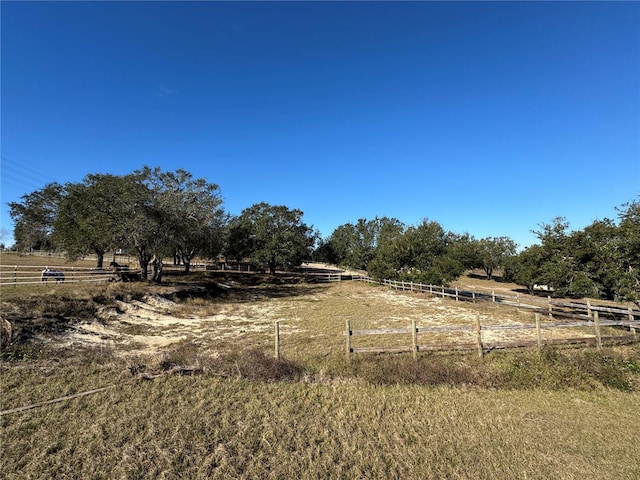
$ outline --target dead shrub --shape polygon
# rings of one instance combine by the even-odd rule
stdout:
[[[286,359],[277,359],[267,355],[262,351],[254,349],[249,349],[237,353],[233,353],[219,357],[212,362],[208,367],[212,369],[229,376],[239,376],[245,379],[266,381],[270,382],[277,381],[297,380],[301,377],[302,371],[301,367]]]

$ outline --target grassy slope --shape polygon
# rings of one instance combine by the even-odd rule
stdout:
[[[118,388],[87,397],[2,417],[3,445],[0,468],[4,478],[465,478],[639,478],[640,469],[634,449],[640,424],[640,396],[607,390],[595,392],[561,391],[504,391],[462,388],[427,388],[411,386],[374,386],[356,382],[336,382],[328,384],[272,383],[199,377],[166,377],[150,382],[124,382]],[[37,381],[34,370],[21,380]]]

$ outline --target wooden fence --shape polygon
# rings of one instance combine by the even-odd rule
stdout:
[[[545,345],[562,344],[594,343],[600,351],[604,342],[627,342],[638,341],[637,329],[640,329],[640,320],[601,320],[598,311],[595,311],[593,321],[584,321],[549,323],[542,323],[540,313],[535,313],[535,324],[516,324],[482,325],[478,316],[474,325],[458,325],[419,327],[414,319],[409,328],[398,328],[359,330],[352,330],[350,321],[346,320],[346,329],[344,333],[346,340],[346,353],[349,360],[354,353],[411,352],[415,359],[418,352],[424,351],[476,349],[481,357],[487,350],[533,346],[541,348]],[[354,347],[352,343],[352,337],[367,335],[405,335],[408,345],[400,346],[376,346]],[[475,341],[463,343],[454,342],[427,344],[419,345],[419,334],[441,333],[462,332],[470,333],[475,335]],[[483,331],[504,331],[506,330],[535,330],[535,339],[531,340],[521,339],[509,342],[486,341],[483,337]],[[593,329],[593,336],[584,336],[567,338],[543,339],[542,329],[563,329],[577,327]],[[628,330],[629,334],[602,336],[602,327],[621,327]]]
[[[487,292],[480,292],[463,290],[441,286],[429,285],[410,282],[387,280],[377,281],[367,277],[353,277],[354,280],[385,285],[396,290],[416,292],[460,301],[477,302],[486,301],[530,311],[546,315],[550,318],[565,318],[593,320],[595,311],[601,316],[613,319],[626,319],[633,322],[636,317],[640,317],[640,310],[633,308],[631,304],[623,308],[604,304],[596,304],[589,300],[582,302],[570,302],[558,300],[553,300],[551,296],[543,297],[526,296],[518,294],[514,295],[497,295],[495,291]]]
[[[44,285],[56,282],[56,277],[48,277],[46,282],[43,283],[42,272],[48,266],[20,266],[0,265],[0,287],[24,285]],[[63,283],[71,283],[104,282],[113,281],[117,275],[111,269],[102,269],[83,267],[54,266],[50,269],[64,274]],[[139,270],[131,270],[131,273],[139,272]]]

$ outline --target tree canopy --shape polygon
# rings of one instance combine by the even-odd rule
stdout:
[[[221,253],[223,234],[226,218],[218,186],[203,179],[194,179],[190,173],[180,168],[172,173],[146,167],[126,175],[94,174],[87,175],[82,182],[64,185],[52,184],[23,197],[23,201],[10,204],[12,217],[16,223],[16,235],[20,249],[40,248],[64,250],[69,258],[76,258],[91,253],[97,254],[97,267],[102,268],[105,253],[117,249],[126,249],[136,253],[141,267],[143,279],[148,277],[148,265],[152,265],[152,280],[160,281],[162,273],[162,258],[173,255],[180,256],[187,272],[194,255],[215,256]]]
[[[57,213],[58,205],[64,193],[64,187],[57,183],[50,183],[40,189],[21,197],[22,202],[9,202],[9,213],[14,223],[14,236],[16,243],[16,247],[19,251],[44,250],[50,250],[54,248],[52,236],[53,232],[53,226]]]
[[[516,245],[509,237],[489,237],[478,240],[466,233],[461,235],[446,230],[437,222],[426,219],[416,225],[408,226],[395,218],[377,217],[340,225],[324,240],[303,221],[303,211],[258,202],[231,219],[225,211],[219,187],[182,169],[167,171],[146,166],[127,175],[89,174],[81,182],[62,185],[54,182],[21,197],[21,201],[9,203],[17,250],[24,251],[35,249],[64,251],[72,259],[92,253],[98,256],[97,266],[101,268],[106,253],[125,248],[137,255],[143,278],[147,278],[150,265],[152,281],[161,281],[164,257],[180,258],[187,272],[195,256],[213,258],[223,253],[229,259],[249,261],[257,268],[274,272],[278,269],[288,270],[311,258],[365,271],[375,278],[386,278],[445,285],[459,277],[465,270],[482,268],[489,280],[497,269],[503,270],[503,279],[525,286],[533,293],[535,284],[546,286],[553,295],[584,296],[640,302],[640,197],[617,208],[618,219],[596,220],[580,231],[569,231],[569,221],[560,216],[534,230],[539,242],[516,254]]]
[[[561,217],[554,219],[552,223],[540,225],[540,229],[535,232],[541,244],[531,246],[507,261],[505,272],[506,279],[528,287],[532,292],[535,284],[545,285],[557,296],[586,296],[614,300],[640,301],[640,200],[636,200],[619,207],[619,222],[610,219],[596,220],[582,230],[570,232],[568,220]]]
[[[227,255],[238,260],[249,258],[252,264],[260,269],[268,269],[271,273],[275,273],[276,269],[289,270],[300,265],[305,260],[309,260],[318,235],[302,221],[303,212],[297,209],[290,210],[287,206],[273,206],[263,202],[243,210],[239,216],[231,220],[228,229]]]

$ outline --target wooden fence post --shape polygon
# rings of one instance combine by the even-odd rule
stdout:
[[[417,338],[417,333],[416,322],[414,318],[411,323],[412,335],[412,351],[413,359],[417,361],[417,353],[418,349]]]
[[[476,294],[474,290],[472,293],[472,301],[475,305],[476,301]]]
[[[633,310],[630,304],[628,307],[628,318],[630,322],[633,322],[634,320]],[[631,326],[630,329],[634,337],[637,335],[636,330],[634,326]]]
[[[17,267],[18,269],[17,265],[15,266],[14,267],[14,287],[17,286]]]
[[[537,335],[538,349],[540,350],[542,347],[542,336],[541,331],[540,314],[536,312],[535,316],[536,328]]]
[[[351,332],[350,321],[346,319],[346,352],[347,360],[350,361],[351,359],[351,354],[352,350],[351,345]]]
[[[602,348],[601,336],[599,318],[599,313],[598,311],[594,311],[594,324],[596,340],[596,347],[599,352]]]
[[[492,302],[495,303],[496,303],[496,301],[495,290],[492,290]]]
[[[457,286],[455,289],[455,297],[457,303],[459,300],[459,292]]]
[[[591,303],[589,299],[587,301],[587,315],[590,321],[593,317],[593,313],[591,307]]]
[[[276,360],[280,360],[280,347],[279,326],[279,321],[275,321],[275,356]]]
[[[553,318],[552,306],[551,297],[552,299],[551,295],[549,295],[547,296],[548,300],[548,314],[549,318]]]
[[[476,325],[477,339],[478,351],[480,358],[483,358],[483,353],[484,355],[483,348],[481,334],[481,327],[480,318],[478,315],[476,318]]]

